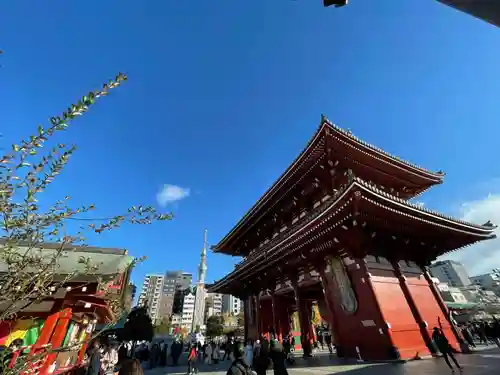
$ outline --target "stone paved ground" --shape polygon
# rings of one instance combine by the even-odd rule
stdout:
[[[427,359],[399,364],[361,363],[347,363],[339,361],[336,357],[327,355],[320,355],[310,360],[298,360],[296,365],[288,367],[289,375],[309,375],[313,374],[324,375],[334,374],[357,375],[433,375],[450,374],[451,372],[442,359]],[[464,375],[500,375],[500,349],[495,349],[485,350],[474,354],[464,355],[457,355],[458,362],[464,367]],[[182,375],[187,373],[187,366],[185,366],[152,369],[145,372],[146,375]],[[229,360],[216,366],[201,365],[200,373],[204,375],[225,375],[229,365]],[[268,370],[268,375],[273,375],[272,370]]]

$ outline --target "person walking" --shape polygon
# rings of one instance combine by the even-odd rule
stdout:
[[[98,340],[93,340],[90,344],[87,353],[89,359],[87,368],[86,375],[99,375],[101,372],[101,356],[99,344]]]
[[[266,375],[267,370],[269,366],[269,356],[268,347],[263,340],[257,340],[255,345],[254,352],[253,367],[257,375]]]
[[[105,342],[103,345],[101,365],[104,375],[113,375],[115,371],[115,367],[118,362],[118,353],[116,349],[111,345]]]
[[[317,340],[320,346],[321,346],[321,350],[324,350],[324,338],[323,333],[324,331],[322,327],[321,326],[317,326],[316,331],[317,336]]]
[[[250,367],[252,366],[253,362],[253,344],[251,340],[249,340],[248,339],[247,344],[245,347],[245,354],[246,360]]]
[[[236,343],[234,346],[234,350],[233,355],[234,359],[229,368],[226,375],[250,375],[252,372],[248,363],[246,359],[244,346],[240,343]]]
[[[330,354],[333,354],[332,339],[331,333],[328,328],[324,331],[324,339],[327,346]]]
[[[466,324],[461,330],[464,337],[467,342],[471,347],[476,348],[473,337],[469,328]]]
[[[226,342],[224,351],[224,355],[222,359],[222,361],[227,360],[225,359],[231,360],[232,358],[233,352],[235,348],[234,339],[233,337],[230,337],[228,341]]]
[[[159,344],[159,353],[158,366],[163,367],[167,366],[166,365],[166,358],[167,346],[163,339],[161,340]]]
[[[438,327],[434,327],[432,337],[433,340],[438,349],[441,353],[445,361],[448,366],[453,372],[455,371],[452,365],[449,360],[450,357],[460,371],[464,370],[459,364],[452,352],[452,349],[446,337],[442,331]]]
[[[206,347],[205,352],[205,360],[206,364],[210,365],[212,364],[213,352],[214,348],[213,343],[210,342]]]
[[[188,370],[187,374],[190,375],[197,373],[198,373],[197,362],[197,355],[198,357],[197,348],[198,348],[196,343],[195,343],[193,344],[192,344],[189,350],[188,359]]]
[[[286,357],[284,352],[283,347],[278,340],[271,339],[270,344],[270,349],[269,356],[273,363],[274,375],[288,375],[288,373],[285,365],[285,361]]]
[[[183,348],[183,344],[177,337],[174,342],[171,346],[171,354],[173,366],[177,366],[179,358],[182,353]]]
[[[128,358],[128,351],[127,344],[123,343],[122,343],[119,348],[118,351],[118,363],[121,364],[125,362]]]

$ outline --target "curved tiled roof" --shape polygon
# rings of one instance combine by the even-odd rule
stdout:
[[[341,134],[349,139],[354,142],[368,149],[373,152],[385,157],[386,158],[398,163],[407,168],[411,169],[416,170],[421,173],[429,175],[429,176],[438,180],[442,180],[445,174],[445,173],[440,171],[436,172],[431,171],[387,152],[373,145],[362,140],[356,136],[351,132],[341,128],[330,122],[326,116],[322,115],[322,122],[326,123],[330,126],[332,130]]]
[[[350,132],[343,129],[335,125],[328,120],[326,116],[322,115],[319,127],[315,134],[309,141],[306,146],[297,157],[271,187],[264,194],[245,214],[225,237],[216,245],[211,249],[215,251],[219,251],[226,241],[227,241],[254,215],[258,212],[262,205],[266,203],[298,170],[297,166],[301,165],[305,160],[310,151],[313,150],[317,140],[324,136],[327,129],[336,133],[348,140],[354,145],[356,149],[369,155],[378,156],[377,159],[383,158],[385,162],[389,162],[401,168],[407,169],[433,181],[433,183],[438,183],[442,181],[445,173],[439,172],[432,172],[388,153],[375,146],[361,140]]]
[[[229,239],[231,235],[239,229],[247,220],[249,218],[256,213],[261,206],[275,193],[278,187],[283,185],[293,174],[295,172],[294,168],[301,162],[313,147],[315,143],[320,137],[322,134],[321,128],[322,130],[324,123],[322,122],[315,134],[309,141],[305,147],[296,158],[275,182],[268,189],[264,194],[245,214],[228,234],[214,247],[211,249],[216,251],[223,243]]]
[[[446,221],[452,224],[452,223],[471,228],[479,229],[486,232],[490,233],[498,227],[488,222],[482,225],[472,223],[468,222],[445,215],[437,211],[431,210],[417,204],[409,202],[408,201],[392,195],[388,193],[377,188],[376,186],[368,184],[367,182],[355,176],[355,183],[361,187],[365,189],[369,190],[384,198],[389,201],[394,202],[402,206],[405,206],[411,208],[416,211],[424,213]]]
[[[225,283],[229,281],[238,273],[246,269],[253,268],[257,263],[261,263],[263,254],[276,249],[284,243],[304,230],[313,223],[320,219],[329,212],[337,207],[338,202],[344,198],[349,191],[355,191],[364,190],[373,196],[377,196],[382,199],[393,205],[399,206],[403,209],[412,211],[421,217],[410,215],[405,215],[432,225],[437,225],[450,228],[460,232],[486,239],[496,238],[493,232],[497,227],[489,222],[482,225],[475,224],[463,221],[420,206],[389,194],[381,190],[359,178],[353,177],[351,183],[345,187],[343,191],[338,191],[336,195],[327,201],[328,207],[322,210],[322,212],[311,220],[309,220],[298,228],[293,226],[279,235],[275,240],[270,242],[263,247],[259,249],[259,254],[253,258],[248,258],[237,265],[233,271],[222,279],[212,284],[211,288],[217,288],[221,283]],[[367,199],[373,203],[374,201]]]

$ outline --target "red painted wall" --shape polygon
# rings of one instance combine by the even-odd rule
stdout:
[[[461,349],[452,330],[450,324],[447,318],[443,313],[431,289],[424,276],[420,275],[419,276],[413,275],[413,277],[407,276],[407,281],[411,293],[423,320],[427,321],[429,334],[432,336],[433,327],[438,326],[438,318],[439,316],[443,329],[443,330],[451,345],[457,350]]]
[[[424,356],[431,355],[422,336],[420,329],[403,292],[399,280],[392,270],[375,269],[372,264],[370,270],[376,296],[382,311],[383,316],[390,326],[389,330],[394,345],[399,351],[402,359],[410,359],[419,356]]]
[[[345,313],[340,304],[339,298],[333,297],[330,304],[334,307],[333,318],[330,324],[334,330],[335,344],[341,346],[345,357],[356,358],[357,356],[356,346],[359,348],[362,359],[368,360],[389,359],[391,344],[390,339],[386,332],[380,333],[379,328],[384,327],[385,323],[377,304],[370,283],[361,267],[353,264],[348,267],[352,284],[357,296],[358,304],[357,311],[352,314]],[[362,322],[369,323],[374,322],[373,326],[364,327]],[[335,288],[329,288],[330,293],[336,294]]]

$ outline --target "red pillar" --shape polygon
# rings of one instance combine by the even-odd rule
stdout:
[[[292,281],[299,317],[301,332],[301,342],[305,357],[312,355],[312,345],[311,341],[313,337],[312,338],[311,321],[311,311],[308,305],[308,301],[302,298],[298,284],[297,280],[292,280]]]
[[[86,333],[84,337],[83,336],[84,343],[83,343],[81,348],[78,353],[77,362],[79,364],[81,364],[84,358],[87,348],[89,344],[89,340],[91,336]]]
[[[51,345],[51,348],[55,349],[60,347],[62,344],[67,331],[68,326],[72,315],[72,311],[69,307],[60,312],[60,315],[50,341]],[[47,374],[50,367],[55,360],[57,356],[57,352],[48,355],[46,360],[39,373],[41,375]]]
[[[49,343],[59,318],[62,312],[57,311],[48,316],[48,317],[45,321],[42,329],[36,343],[32,346],[28,355],[31,357],[38,354],[43,353],[46,347]],[[31,372],[37,373],[39,368],[45,364],[47,357],[45,357],[36,362],[30,363],[30,368],[24,373],[27,374]]]
[[[258,340],[259,336],[259,330],[258,309],[255,303],[256,299],[254,295],[248,295],[244,301],[244,312],[246,339]]]
[[[282,331],[281,327],[280,314],[281,306],[279,302],[279,297],[274,293],[271,294],[272,302],[273,326],[274,330],[275,330],[276,338],[277,339],[281,342],[282,340]]]
[[[249,309],[249,300],[248,295],[243,301],[243,305],[244,323],[244,337],[246,343],[250,338],[249,326],[250,322]]]
[[[256,295],[252,296],[252,298],[255,314],[255,319],[257,330],[257,336],[260,337],[263,333],[261,326],[261,322],[260,303],[260,297],[258,292]]]
[[[273,315],[272,298],[260,298],[260,307],[259,311],[260,321],[260,330],[261,334],[269,338],[269,328],[273,326]]]
[[[339,315],[336,309],[334,298],[335,288],[331,283],[331,279],[327,277],[324,264],[318,266],[317,269],[320,276],[324,298],[328,312],[328,322],[330,327],[330,331],[332,336],[332,342],[340,346],[341,344],[340,337],[338,333]]]
[[[290,314],[290,303],[291,299],[283,297],[278,296],[277,300],[279,301],[277,304],[278,309],[277,310],[277,317],[278,325],[280,333],[280,337],[282,340],[285,335],[289,335],[292,331],[290,320],[291,319]]]

